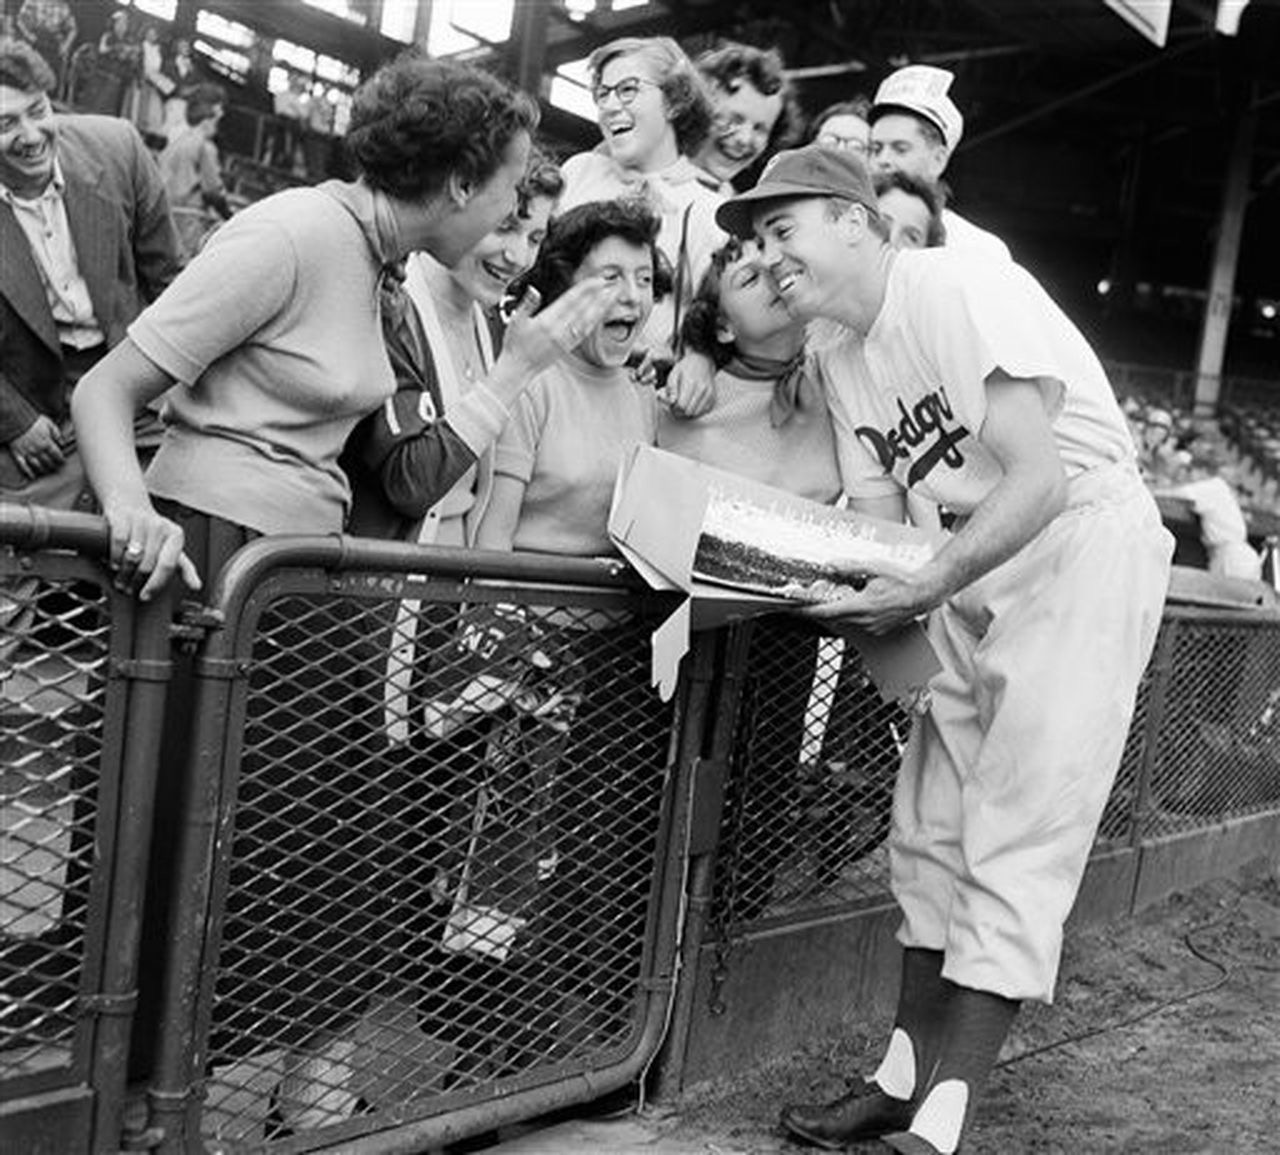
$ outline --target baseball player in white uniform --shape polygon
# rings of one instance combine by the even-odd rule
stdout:
[[[882,632],[925,614],[943,669],[930,684],[931,704],[914,729],[897,781],[890,848],[892,889],[904,915],[899,938],[905,950],[898,1013],[882,1064],[860,1087],[835,1103],[784,1107],[782,1122],[793,1134],[827,1148],[870,1139],[911,1155],[956,1152],[980,1090],[1022,999],[1052,1000],[1062,935],[1123,750],[1138,684],[1154,643],[1167,585],[1173,543],[1136,468],[1131,438],[1101,366],[1084,338],[1030,274],[1012,262],[976,260],[946,248],[896,252],[887,245],[866,165],[856,154],[810,146],[777,155],[754,189],[721,205],[716,220],[731,233],[755,237],[790,310],[801,319],[826,317],[849,327],[848,337],[820,354],[845,486],[855,510],[901,520],[907,490],[921,493],[959,515],[958,529],[928,565],[913,574],[885,573],[816,613]]]

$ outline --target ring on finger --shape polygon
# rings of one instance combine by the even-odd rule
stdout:
[[[124,552],[126,557],[136,558],[141,556],[144,551],[143,545],[137,540],[128,542]]]

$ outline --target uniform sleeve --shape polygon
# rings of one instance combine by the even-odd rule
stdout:
[[[1013,261],[969,261],[961,269],[949,262],[936,270],[930,269],[912,296],[912,330],[948,391],[948,397],[964,425],[976,432],[981,430],[986,416],[986,380],[999,369],[1014,378],[1040,379],[1045,410],[1051,419],[1061,410],[1065,393],[1062,367],[1053,335],[1047,331],[1044,307],[1057,308],[1030,275]]]

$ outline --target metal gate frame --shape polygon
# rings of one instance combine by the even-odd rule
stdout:
[[[103,726],[93,827],[94,859],[90,874],[78,1000],[69,1064],[0,1084],[0,1148],[15,1151],[117,1153],[124,1118],[128,1047],[137,998],[139,942],[158,768],[158,736],[169,674],[169,632],[172,608],[168,595],[144,604],[114,589],[105,563],[110,543],[105,522],[93,516],[0,503],[0,575],[86,582],[101,589],[108,634],[101,699]]]
[[[228,874],[251,656],[257,622],[265,606],[278,596],[331,594],[383,600],[443,595],[470,602],[526,597],[565,606],[596,605],[649,610],[660,621],[680,599],[652,593],[621,562],[548,558],[374,542],[335,535],[331,537],[275,537],[251,542],[230,559],[211,592],[203,618],[211,630],[199,648],[186,811],[181,817],[170,940],[154,1076],[148,1089],[148,1132],[165,1154],[199,1149],[203,1075]],[[407,1119],[364,1115],[308,1136],[273,1141],[265,1146],[273,1152],[332,1149],[354,1152],[414,1152],[600,1096],[640,1078],[656,1055],[670,1022],[683,910],[686,846],[694,812],[701,810],[695,773],[709,701],[706,657],[695,650],[677,693],[645,941],[641,1020],[624,1053],[601,1054],[601,1062],[576,1071],[552,1066],[492,1082],[471,1092],[446,1092],[430,1115]]]

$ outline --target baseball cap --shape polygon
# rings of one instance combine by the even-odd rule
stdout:
[[[741,238],[751,237],[753,217],[759,203],[770,200],[810,196],[833,196],[862,204],[874,213],[878,213],[878,202],[868,168],[861,156],[849,150],[810,144],[800,148],[779,152],[769,161],[755,187],[722,203],[716,210],[715,220],[722,229]]]
[[[873,124],[881,116],[899,109],[913,113],[932,123],[941,133],[949,153],[953,151],[961,140],[964,123],[962,115],[947,93],[955,75],[948,70],[929,65],[909,65],[895,71],[882,82],[876,93],[868,119]]]

